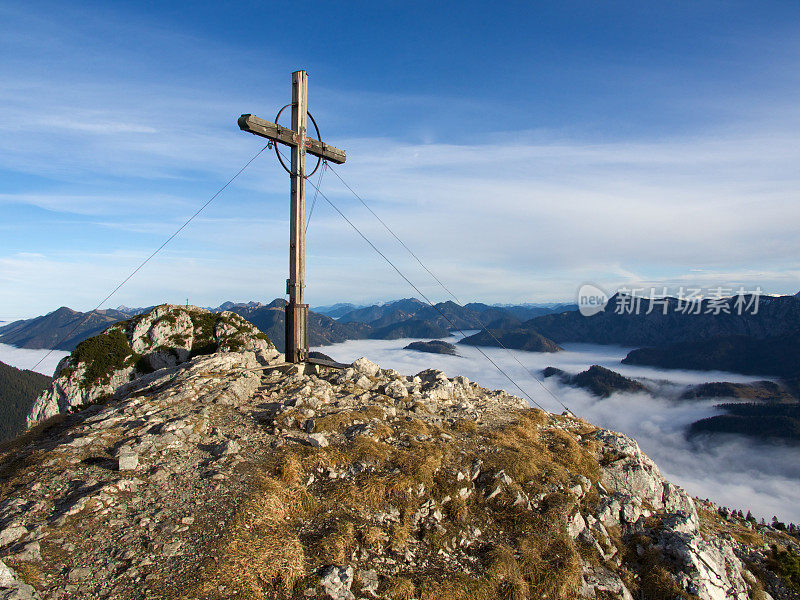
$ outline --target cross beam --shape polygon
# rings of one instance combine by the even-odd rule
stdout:
[[[244,114],[237,120],[241,130],[291,147],[290,196],[290,244],[289,277],[287,281],[287,292],[289,299],[285,309],[286,336],[285,353],[287,362],[296,363],[307,361],[309,352],[308,329],[308,306],[304,301],[305,275],[305,207],[306,185],[306,153],[339,164],[345,163],[346,155],[344,151],[307,136],[307,73],[301,70],[292,73],[292,128],[288,129],[250,114]]]
[[[300,142],[298,134],[294,130],[283,127],[250,114],[243,114],[238,120],[238,124],[241,130],[290,146],[296,147]],[[342,164],[347,160],[345,151],[312,138],[305,137],[305,148],[307,153],[337,164]]]

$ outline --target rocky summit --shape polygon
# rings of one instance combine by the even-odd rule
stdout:
[[[313,365],[287,365],[262,333],[235,315],[164,305],[83,342],[63,364],[51,388],[38,399],[29,418],[32,428],[0,449],[0,598],[228,599],[273,598],[367,599],[536,598],[700,598],[704,600],[798,597],[775,569],[775,552],[797,550],[796,540],[776,528],[758,525],[704,501],[695,500],[665,478],[633,439],[569,416],[534,410],[520,399],[432,369],[406,376],[361,358],[345,369]]]

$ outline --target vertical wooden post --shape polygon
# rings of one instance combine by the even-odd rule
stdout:
[[[291,172],[290,247],[289,278],[287,282],[287,292],[290,298],[285,313],[286,333],[286,360],[293,363],[304,362],[308,357],[308,305],[304,303],[305,271],[305,220],[307,101],[307,73],[301,70],[292,73],[292,128],[297,136],[296,143],[291,149]]]

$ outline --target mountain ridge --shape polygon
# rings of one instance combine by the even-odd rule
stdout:
[[[313,311],[309,311],[309,333],[311,346],[321,346],[353,339],[397,339],[403,337],[436,338],[448,337],[453,326],[465,330],[477,329],[496,322],[520,322],[514,312],[550,310],[545,308],[520,306],[500,308],[479,303],[471,303],[462,307],[452,302],[442,302],[433,307],[417,299],[409,298],[378,305],[358,308],[344,313],[337,319]],[[112,324],[129,318],[146,309],[128,309],[124,312],[112,309],[83,313],[64,307],[45,315],[0,326],[0,342],[26,348],[52,348],[72,351],[81,341],[99,333]],[[278,298],[267,304],[259,302],[224,302],[219,307],[208,309],[213,312],[231,311],[242,316],[268,334],[280,351],[284,348],[283,315],[284,299]]]
[[[227,312],[228,323],[201,309],[164,306],[104,334],[119,332],[157,369],[131,379],[128,365],[87,364],[86,352],[77,350],[67,360],[49,395],[60,389],[70,394],[51,414],[36,412],[26,436],[0,447],[0,585],[22,598],[49,597],[67,588],[72,598],[282,598],[486,599],[548,596],[552,599],[653,597],[748,600],[766,592],[787,598],[788,585],[773,572],[768,542],[798,550],[796,539],[778,528],[756,526],[708,502],[693,499],[667,480],[633,439],[567,415],[556,415],[530,408],[522,399],[431,369],[406,376],[361,358],[345,369],[286,364],[258,332]],[[214,335],[217,345],[206,354],[192,354],[191,337]],[[167,363],[178,349],[189,352]]]

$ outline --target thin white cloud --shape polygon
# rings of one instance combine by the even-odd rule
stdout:
[[[636,138],[605,133],[601,141],[580,129],[489,128],[480,102],[469,98],[447,98],[424,93],[389,94],[368,89],[344,90],[322,85],[314,88],[315,110],[328,140],[348,150],[348,161],[339,172],[461,298],[494,301],[569,299],[580,284],[589,280],[610,287],[655,283],[738,283],[786,293],[800,288],[800,240],[795,232],[798,216],[800,115],[788,92],[764,99],[750,91],[723,100],[733,113],[748,116],[665,138],[639,131]],[[93,15],[72,35],[62,25],[85,17],[65,9],[58,24],[46,15],[4,8],[6,16],[45,34],[33,45],[28,34],[13,34],[6,43],[29,46],[0,65],[0,169],[40,183],[0,196],[0,203],[21,203],[83,217],[83,237],[99,235],[93,227],[121,232],[108,242],[145,257],[258,149],[261,141],[240,133],[234,122],[239,113],[283,104],[289,79],[268,74],[280,57],[257,57],[267,77],[252,81],[247,50],[230,48],[134,21],[125,30],[151,49],[170,48],[173,57],[193,57],[192,64],[210,68],[175,73],[158,64],[140,61],[136,49],[112,44],[102,14]],[[242,264],[252,252],[273,252],[276,265],[285,264],[287,180],[267,152],[176,241],[184,256],[211,257],[205,282],[190,284],[207,289],[206,282],[228,281],[232,272],[215,264]],[[309,294],[320,303],[338,300],[406,296],[412,293],[320,199],[309,232]],[[413,121],[366,138],[335,133],[386,122],[386,111],[404,113],[445,105],[473,136],[457,130],[452,137],[466,143],[441,142],[447,131],[432,130],[429,143],[408,143],[421,137]],[[329,174],[322,189],[386,252],[424,287],[431,280]],[[82,289],[104,290],[91,253],[83,259],[73,255],[63,269],[81,280]],[[5,296],[10,304],[0,309],[16,313],[24,307],[19,299],[41,294],[41,277],[20,278]],[[31,237],[57,272],[67,243]],[[166,278],[155,263],[141,274],[152,282],[147,296],[131,304],[151,303]],[[242,272],[236,299],[263,298],[251,281],[265,274]],[[56,303],[86,302],[66,283]],[[720,97],[692,98],[698,110],[722,102]],[[120,280],[130,265],[121,263],[115,267]],[[24,248],[0,248],[5,258]],[[64,65],[52,62],[53,56],[70,56]],[[285,278],[283,266],[275,269],[277,283]]]

